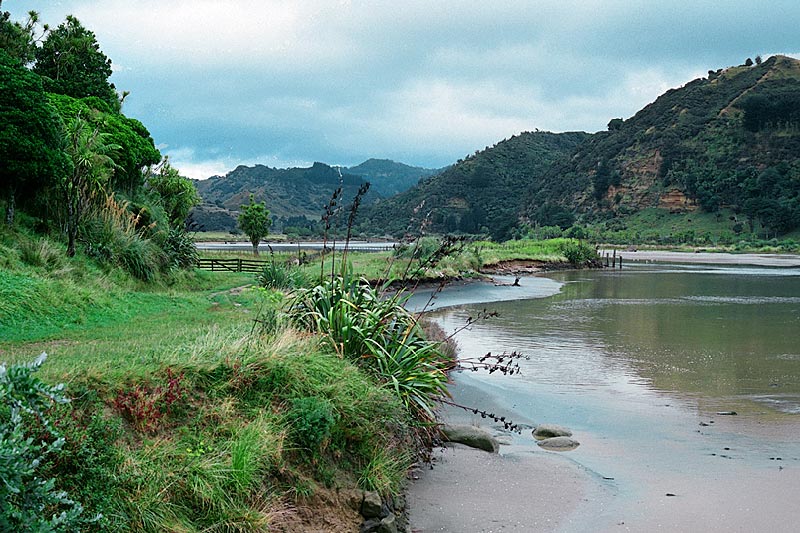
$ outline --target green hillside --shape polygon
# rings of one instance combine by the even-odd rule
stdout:
[[[612,219],[619,228],[627,217],[644,209],[659,208],[675,214],[697,212],[726,214],[725,219],[734,232],[756,232],[766,237],[786,233],[800,225],[800,61],[782,56],[774,56],[763,62],[709,72],[708,77],[694,80],[680,88],[671,90],[627,120],[611,120],[608,131],[595,134],[569,158],[562,159],[548,171],[542,187],[530,190],[523,215],[533,223],[544,223],[539,214],[542,205],[552,203],[571,208],[582,221],[595,223]]]
[[[383,232],[400,235],[409,230],[417,230],[425,219],[429,231],[437,232],[488,233],[498,239],[506,239],[518,221],[518,215],[524,205],[522,201],[527,190],[541,187],[541,180],[555,161],[573,152],[589,135],[581,132],[555,134],[547,132],[525,132],[465,158],[441,173],[423,181],[411,189],[392,198],[379,201],[363,211],[359,223],[364,230],[380,228]]]
[[[322,163],[316,163],[308,168],[295,168],[281,169],[258,165],[252,167],[240,166],[223,176],[214,176],[206,180],[195,181],[196,187],[204,202],[192,211],[192,222],[194,227],[207,231],[236,231],[236,216],[241,205],[247,203],[250,192],[255,193],[256,199],[265,200],[275,220],[274,229],[280,231],[287,227],[312,229],[312,221],[318,221],[323,208],[327,204],[336,188],[341,186],[345,201],[351,200],[363,182],[371,183],[370,191],[363,200],[367,204],[381,197],[388,197],[409,189],[423,179],[439,172],[441,170],[415,167],[385,159],[370,159],[356,166],[336,168]]]
[[[328,204],[333,193],[340,186],[345,199],[352,199],[364,181],[361,177],[337,169],[322,163],[314,163],[312,167],[281,169],[258,165],[252,167],[240,166],[224,176],[215,176],[205,180],[195,181],[195,185],[205,205],[201,206],[192,213],[193,222],[201,229],[210,231],[229,229],[219,225],[225,225],[225,214],[220,212],[220,207],[228,212],[227,224],[235,227],[235,218],[240,206],[248,202],[249,195],[253,193],[257,201],[266,201],[272,216],[276,218],[276,230],[289,223],[297,223],[305,219],[318,220],[324,206]],[[379,195],[374,191],[370,191],[365,198],[365,202],[374,201]]]
[[[597,238],[635,242],[674,243],[678,242],[733,243],[743,239],[767,239],[786,235],[800,228],[800,61],[782,55],[716,71],[667,92],[627,120],[611,119],[607,131],[596,133],[525,133],[499,143],[464,159],[445,171],[392,198],[380,201],[362,213],[361,230],[399,235],[419,228],[425,219],[428,232],[486,234],[498,239],[535,233],[539,237],[549,236],[534,228],[551,227],[557,232],[578,224],[576,232]]]

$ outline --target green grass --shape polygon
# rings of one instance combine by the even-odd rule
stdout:
[[[57,487],[78,495],[90,514],[102,512],[105,517],[96,531],[270,531],[286,517],[286,509],[303,502],[293,501],[321,490],[359,486],[397,492],[413,458],[407,414],[396,395],[356,366],[332,353],[315,337],[284,328],[279,320],[269,328],[254,327],[254,317],[279,316],[280,295],[240,287],[254,283],[254,275],[199,271],[176,274],[158,283],[144,284],[117,270],[105,270],[83,256],[68,260],[59,247],[30,235],[1,233],[0,244],[6,252],[0,272],[0,363],[29,362],[44,350],[49,356],[39,375],[49,383],[64,382],[74,401],[52,415],[67,440],[63,451],[42,466],[43,475],[57,478]],[[291,405],[323,405],[328,415],[323,432],[311,434],[313,448],[294,431],[287,414]],[[18,245],[25,238],[31,241],[27,252]]]

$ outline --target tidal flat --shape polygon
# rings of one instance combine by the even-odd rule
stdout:
[[[509,484],[541,478],[540,496],[557,490],[560,514],[543,523],[536,518],[547,514],[548,501],[535,501],[511,517],[501,512],[480,531],[515,529],[521,531],[646,531],[660,528],[673,531],[791,531],[800,516],[793,499],[800,488],[800,382],[800,269],[754,266],[663,264],[634,264],[621,270],[559,272],[521,279],[522,290],[540,297],[485,303],[473,292],[463,305],[443,294],[441,301],[451,305],[433,314],[446,331],[452,331],[485,307],[501,316],[474,324],[457,336],[463,356],[517,350],[529,355],[518,376],[454,373],[452,391],[458,401],[492,409],[525,424],[556,423],[570,427],[581,446],[563,454],[540,450],[526,430],[499,451],[516,465],[501,476],[485,475],[475,496],[490,494],[491,483]],[[546,473],[553,460],[571,468],[563,486]],[[462,453],[459,449],[448,449],[438,468],[466,469],[452,456]],[[491,422],[474,415],[447,412],[445,416],[492,428]],[[412,506],[412,524],[424,531],[448,530],[427,528]],[[508,497],[525,500],[531,495],[517,492]],[[450,491],[442,487],[443,503]],[[435,473],[420,480],[423,486]]]

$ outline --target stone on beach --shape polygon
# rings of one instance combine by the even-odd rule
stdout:
[[[442,428],[442,433],[446,441],[461,444],[493,453],[497,453],[499,449],[499,442],[489,432],[482,428],[476,426],[466,425],[444,425]]]
[[[553,451],[569,451],[573,450],[579,446],[579,442],[567,436],[559,436],[540,440],[537,444],[542,448]]]
[[[534,430],[532,434],[535,439],[540,440],[556,437],[572,437],[572,432],[567,428],[553,424],[540,424]]]

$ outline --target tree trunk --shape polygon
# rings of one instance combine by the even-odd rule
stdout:
[[[68,257],[74,257],[76,252],[75,249],[75,244],[77,231],[76,208],[71,199],[68,199],[67,204],[67,222],[68,244],[67,253]]]
[[[259,255],[258,246],[260,241],[254,241],[256,242],[252,242],[253,250],[254,255],[257,256]]]
[[[6,209],[6,215],[5,219],[6,223],[9,227],[13,225],[15,216],[15,189],[12,188],[9,195],[7,204]]]

